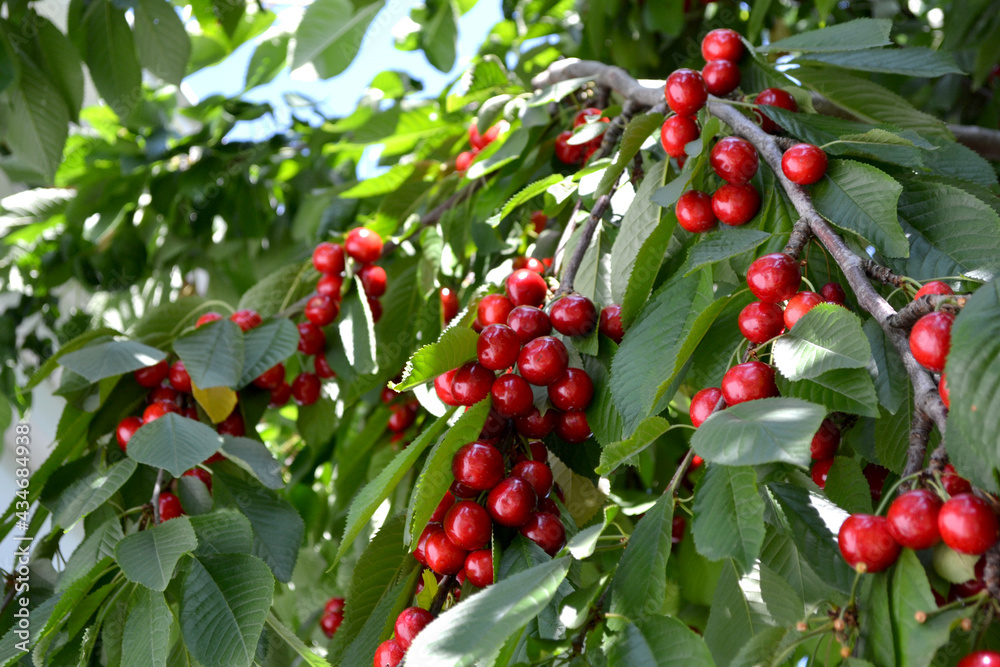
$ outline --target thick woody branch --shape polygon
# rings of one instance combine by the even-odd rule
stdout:
[[[926,414],[918,410],[914,412],[910,431],[907,462],[901,477],[907,477],[916,473],[923,469],[929,438],[933,424]]]
[[[861,266],[867,276],[873,280],[896,287],[901,287],[903,283],[903,279],[888,268],[867,257],[861,257]]]
[[[813,235],[807,220],[801,219],[794,224],[789,240],[784,249],[783,252],[797,259],[803,249],[809,242]]]
[[[924,295],[914,301],[903,308],[895,315],[889,319],[889,325],[908,331],[921,317],[937,310],[942,310],[956,315],[965,304],[967,300],[966,296],[940,295]]]

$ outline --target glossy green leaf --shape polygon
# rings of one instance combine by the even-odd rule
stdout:
[[[92,383],[102,379],[130,372],[153,365],[166,358],[166,354],[161,351],[134,341],[112,341],[83,348],[62,356],[59,364],[82,376]]]
[[[696,244],[691,247],[685,263],[685,275],[690,275],[705,266],[740,255],[756,248],[771,238],[771,234],[758,230],[739,227],[734,228],[728,227],[708,233]]]
[[[76,522],[101,506],[117,492],[129,479],[138,467],[133,459],[124,459],[108,467],[87,470],[86,474],[78,477],[65,489],[60,489],[57,498],[47,505],[52,513],[53,522],[66,530],[72,527]]]
[[[670,428],[669,422],[659,416],[647,417],[640,423],[631,437],[610,444],[602,448],[600,464],[596,470],[597,474],[606,475],[613,471],[653,443]]]
[[[199,545],[196,536],[188,517],[177,517],[145,530],[129,535],[119,542],[115,550],[115,558],[127,578],[131,581],[155,591],[164,591],[172,577],[177,563],[183,555],[192,551]]]
[[[917,46],[904,48],[878,48],[810,54],[804,60],[823,63],[854,70],[895,74],[917,77],[935,78],[952,73],[963,74],[950,53]]]
[[[846,309],[832,304],[820,304],[810,310],[798,320],[793,328],[774,342],[773,347],[774,364],[783,375],[790,380],[813,379],[833,369],[852,368],[865,368],[871,357],[871,350],[858,317]]]
[[[663,494],[637,524],[629,540],[611,583],[610,610],[634,620],[659,611],[666,592],[666,568],[672,545],[672,522],[674,503],[672,496]],[[611,619],[608,623],[621,627],[620,619]]]
[[[705,641],[717,665],[731,665],[744,644],[767,628],[767,619],[762,616],[758,606],[749,604],[740,586],[740,577],[733,562],[728,560],[723,562],[722,573],[715,590],[707,625],[704,633]]]
[[[792,382],[779,375],[775,379],[782,396],[801,399],[826,407],[829,412],[842,412],[872,417],[878,417],[878,401],[871,377],[866,369],[852,368],[850,369],[834,369],[821,374],[814,378]]]
[[[659,667],[715,667],[715,663],[703,639],[678,619],[661,616],[650,616],[633,623],[628,623],[622,632],[612,638],[607,649],[609,664],[654,666]]]
[[[275,315],[311,293],[314,289],[316,273],[310,261],[285,266],[262,278],[242,295],[238,304],[238,309],[255,309],[264,319]]]
[[[128,123],[139,110],[139,105],[142,99],[142,78],[133,35],[125,16],[125,10],[117,6],[110,0],[100,0],[89,5],[83,17],[86,36],[84,53],[89,72],[100,95],[123,122]]]
[[[129,598],[128,614],[126,619],[122,643],[122,664],[135,665],[148,665],[152,667],[166,667],[168,658],[170,634],[173,617],[161,592],[137,588]]]
[[[476,346],[478,339],[478,334],[470,328],[457,325],[445,330],[436,342],[426,345],[415,352],[407,365],[401,382],[391,385],[396,391],[405,391],[431,380],[442,374],[459,366],[468,361],[476,358]]]
[[[237,324],[226,319],[210,323],[198,328],[176,340],[173,345],[174,350],[183,362],[193,384],[202,389],[214,387],[226,387],[235,388],[239,386],[244,364],[245,347],[243,334]]]
[[[892,44],[888,37],[893,22],[888,19],[875,19],[861,18],[819,29],[805,32],[757,47],[757,52],[768,53],[789,51],[814,52],[837,52],[872,48]]]
[[[831,501],[850,513],[872,513],[872,504],[870,488],[859,463],[853,459],[842,456],[837,456],[828,473],[826,484],[824,490]]]
[[[284,317],[267,322],[243,335],[243,361],[242,372],[237,387],[244,387],[264,372],[278,363],[282,362],[296,352],[299,340],[299,333],[294,323]]]
[[[767,398],[734,405],[715,413],[698,428],[691,440],[691,444],[696,453],[707,461],[727,465],[756,465],[775,462],[784,462],[805,467],[809,464],[811,440],[826,414],[825,408],[799,399],[791,398]]]
[[[195,532],[198,543],[195,555],[200,556],[234,553],[251,553],[253,546],[253,530],[250,522],[245,515],[233,509],[226,508],[216,510],[207,514],[189,517],[190,523]]]
[[[764,504],[758,493],[756,472],[750,467],[739,466],[711,465],[695,490],[693,534],[698,552],[710,560],[729,558],[740,564],[743,571],[748,571],[759,554],[765,537]]]
[[[134,10],[134,21],[135,41],[139,63],[147,70],[166,82],[179,85],[185,74],[191,50],[191,43],[184,26],[173,5],[165,0],[138,0]]]
[[[128,456],[135,461],[157,468],[163,468],[176,477],[205,460],[217,451],[223,443],[222,437],[211,428],[198,421],[186,418],[174,413],[169,413],[154,421],[144,424],[129,440],[127,452]]]
[[[350,0],[320,0],[309,5],[295,34],[295,47],[292,58],[291,69],[295,70],[311,62],[321,78],[330,78],[344,71],[354,59],[361,45],[362,38],[371,22],[384,5],[383,1],[367,3],[355,11]]]
[[[609,193],[628,165],[638,153],[641,147],[651,134],[659,129],[663,123],[663,115],[658,113],[647,113],[631,119],[625,128],[617,152],[613,154],[614,159],[611,165],[605,170],[595,194],[598,197]]]

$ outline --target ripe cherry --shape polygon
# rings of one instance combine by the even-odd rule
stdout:
[[[456,480],[449,486],[449,491],[455,498],[462,499],[470,499],[475,498],[479,495],[480,491],[467,486]]]
[[[769,88],[760,92],[754,100],[754,104],[761,105],[766,105],[778,107],[794,112],[798,111],[798,107],[794,97],[788,92],[778,88]],[[783,129],[764,114],[758,111],[754,111],[764,131],[773,134],[781,131]]]
[[[825,302],[821,295],[810,291],[803,291],[795,294],[788,300],[783,313],[783,317],[785,328],[790,330],[801,317],[815,306]]]
[[[518,306],[511,311],[507,319],[507,324],[515,333],[521,345],[525,344],[538,337],[549,335],[552,329],[552,324],[548,315],[542,309],[532,306]]]
[[[951,330],[955,317],[950,313],[939,311],[930,313],[920,318],[912,328],[909,339],[910,349],[917,361],[926,368],[934,372],[943,372],[951,342]]]
[[[783,311],[780,305],[773,303],[766,303],[762,301],[755,301],[743,308],[738,317],[738,325],[741,332],[746,339],[755,344],[762,344],[781,334],[784,328]]]
[[[446,533],[442,528],[430,534],[425,543],[424,550],[427,566],[437,574],[446,575],[457,574],[463,567],[467,552],[456,545],[448,538]]]
[[[309,355],[317,354],[325,348],[326,340],[325,334],[321,328],[312,322],[304,322],[298,324],[299,337],[298,350],[304,354]]]
[[[416,416],[416,411],[408,405],[397,405],[393,407],[387,426],[393,433],[399,433],[406,430],[414,423]]]
[[[530,384],[520,376],[508,373],[497,378],[493,383],[491,393],[493,407],[502,418],[513,418],[525,416],[530,412],[533,406],[533,394]]]
[[[747,141],[739,137],[731,136],[722,139],[713,147],[710,153],[710,164],[718,176],[729,183],[736,185],[742,185],[748,182],[758,170],[759,160],[755,147]]]
[[[865,514],[853,514],[846,519],[839,530],[838,541],[841,553],[847,563],[858,572],[874,573],[883,571],[895,563],[901,550],[900,546],[894,539],[889,531],[887,520],[883,517]]]
[[[136,381],[140,386],[147,388],[152,388],[157,387],[169,376],[169,365],[165,359],[153,365],[136,370],[133,374]]]
[[[506,293],[513,306],[539,306],[544,302],[547,288],[544,278],[537,273],[528,269],[520,269],[513,272],[506,280]]]
[[[129,416],[122,420],[118,425],[116,429],[116,440],[122,452],[126,452],[127,443],[138,429],[143,425],[143,420],[135,416]]]
[[[344,272],[345,268],[345,262],[344,249],[340,244],[328,242],[321,242],[315,248],[312,255],[312,259],[313,265],[317,271],[323,274],[334,275],[338,275]]]
[[[487,498],[486,505],[489,514],[495,522],[501,525],[516,528],[522,526],[529,518],[537,502],[537,497],[531,483],[519,477],[508,477],[495,486],[490,492]]]
[[[869,485],[871,497],[874,502],[880,501],[885,482],[891,472],[886,468],[872,463],[868,463],[862,471]]]
[[[819,428],[812,438],[810,449],[811,458],[814,460],[819,460],[831,458],[836,454],[841,438],[841,432],[839,427],[828,418],[823,420]]]
[[[916,293],[914,297],[914,300],[926,295],[951,295],[955,293],[948,284],[941,281],[931,281],[922,286]]]
[[[621,344],[624,334],[621,318],[621,306],[617,304],[613,304],[603,308],[600,313],[599,326],[600,333],[611,339],[617,344]]]
[[[685,148],[687,144],[698,139],[700,134],[697,124],[693,118],[687,116],[675,115],[667,119],[661,128],[661,143],[665,151],[670,157],[679,158],[686,156]]]
[[[442,317],[445,324],[449,323],[458,313],[460,309],[458,296],[456,292],[447,287],[442,287],[439,292],[439,296],[442,310]]]
[[[888,528],[891,535],[902,547],[918,550],[932,547],[942,540],[938,526],[938,516],[943,503],[935,493],[925,489],[916,489],[902,494],[893,501],[887,513]]]
[[[345,599],[342,597],[331,597],[324,606],[324,612],[322,613],[328,614],[340,612],[343,612],[345,605]]]
[[[721,389],[710,387],[701,390],[693,396],[689,410],[689,414],[693,426],[698,427],[713,413],[719,400],[723,398]],[[724,402],[721,410],[726,407]]]
[[[445,492],[445,493],[428,522],[437,523],[443,522],[445,516],[447,512],[455,503],[455,496],[450,492]]]
[[[399,645],[395,639],[388,639],[379,645],[374,655],[374,667],[396,667],[403,659],[405,651]]]
[[[565,545],[565,529],[561,521],[557,516],[544,512],[534,512],[520,529],[520,533],[540,546],[548,555],[553,556]]]
[[[314,369],[317,376],[323,379],[335,378],[336,374],[330,366],[324,353],[320,353],[314,356]]]
[[[555,432],[557,436],[569,443],[576,444],[586,441],[591,436],[591,429],[587,421],[585,413],[581,411],[574,411],[572,412],[560,412],[556,414]]]
[[[428,611],[418,607],[410,607],[402,611],[395,622],[394,628],[396,641],[400,648],[405,652],[409,647],[414,639],[420,631],[434,620],[434,616]]]
[[[958,664],[957,667],[996,667],[1000,666],[1000,652],[984,650],[985,651],[977,651],[964,657]]]
[[[598,122],[605,119],[601,119],[603,113],[601,109],[590,107],[579,111],[574,118],[573,127],[576,128],[586,124],[589,122]]]
[[[208,312],[199,317],[194,328],[198,328],[204,325],[214,321],[222,320],[223,316],[216,312]]]
[[[212,491],[212,477],[211,473],[203,468],[195,467],[184,472],[181,476],[192,477],[198,479],[205,485],[210,495]]]
[[[520,341],[515,331],[505,324],[493,324],[484,328],[477,341],[477,354],[480,364],[491,370],[497,371],[511,367],[516,361],[520,350]]]
[[[539,210],[540,211],[535,211],[531,214],[530,219],[535,234],[539,234],[547,228],[548,217],[544,212]]]
[[[364,266],[359,270],[358,275],[362,283],[363,290],[368,297],[377,298],[385,294],[387,286],[387,275],[385,269],[379,266],[369,264]]]
[[[291,392],[292,396],[297,403],[302,406],[310,405],[316,402],[320,396],[321,388],[321,384],[319,379],[315,374],[303,372],[298,375],[294,380],[291,386]]]
[[[181,403],[181,393],[169,386],[159,386],[150,391],[147,398],[150,403],[161,402],[171,403],[179,407]]]
[[[747,283],[750,290],[761,302],[776,303],[790,299],[797,291],[801,283],[801,275],[797,261],[789,255],[782,253],[775,253],[761,256],[751,264],[747,273]]]
[[[497,139],[504,128],[505,123],[501,122],[492,126],[484,133],[480,134],[476,125],[474,123],[470,128],[469,134],[470,136],[470,142],[476,150],[481,150]]]
[[[564,411],[583,411],[589,406],[594,394],[594,386],[590,377],[583,369],[575,368],[568,368],[561,376],[548,386],[547,391],[550,402],[557,408]]]
[[[483,588],[494,583],[493,558],[491,549],[484,549],[468,554],[465,563],[464,570],[469,581],[475,586],[479,588]]]
[[[191,379],[182,361],[177,360],[169,367],[169,377],[170,383],[178,392],[189,393],[192,391]]]
[[[751,184],[737,185],[726,183],[716,190],[711,199],[712,207],[715,216],[725,224],[732,226],[740,226],[751,220],[759,212],[760,202],[760,197],[755,187]]]
[[[578,294],[570,294],[559,299],[551,306],[550,317],[553,327],[559,332],[567,336],[587,336],[596,328],[598,321],[598,314],[595,306],[590,299]]]
[[[818,182],[826,173],[828,162],[826,154],[821,148],[811,144],[801,143],[794,145],[784,152],[782,159],[782,170],[786,177],[794,183],[801,185],[808,185]]]
[[[811,477],[814,483],[820,488],[824,490],[829,471],[833,464],[835,459],[832,457],[815,461],[811,470]]]
[[[986,501],[970,493],[963,493],[954,496],[942,505],[938,517],[938,526],[942,540],[955,551],[965,554],[980,555],[986,552],[1000,537],[1000,520]]]
[[[377,323],[382,318],[383,310],[380,300],[373,297],[367,297],[366,300],[372,317],[373,323]]]
[[[719,97],[727,95],[738,88],[741,80],[740,68],[733,62],[726,60],[717,60],[706,63],[701,72],[708,93]]]
[[[322,631],[327,638],[332,638],[336,633],[343,620],[343,612],[332,612],[330,613],[324,613],[320,618],[320,626]]]
[[[700,73],[692,69],[682,68],[671,73],[666,80],[665,91],[665,96],[669,106],[677,114],[683,116],[691,116],[697,113],[706,103],[708,93],[703,79]]]
[[[506,323],[510,314],[514,307],[513,303],[505,296],[497,294],[491,294],[484,297],[480,302],[477,310],[478,320],[483,327],[493,324],[502,324]]]
[[[977,594],[986,588],[985,581],[985,557],[981,557],[977,562],[974,569],[974,578],[958,584],[953,584],[952,589],[952,593],[958,598],[966,598]]]
[[[564,164],[576,164],[582,161],[584,150],[584,145],[574,145],[567,143],[573,136],[573,132],[568,130],[559,134],[556,139],[554,151],[557,159]]]
[[[324,274],[317,282],[316,287],[317,295],[327,296],[336,301],[340,302],[342,298],[343,276],[337,275]]]
[[[556,421],[556,414],[554,410],[549,410],[542,414],[538,409],[533,407],[524,417],[515,418],[514,422],[516,430],[522,435],[532,438],[543,438],[547,436],[554,430]]]
[[[488,395],[495,378],[495,374],[484,366],[475,362],[469,362],[455,370],[452,382],[451,391],[453,399],[460,405],[470,406],[484,399]]]
[[[521,478],[530,484],[538,498],[543,498],[547,496],[551,490],[553,483],[553,475],[551,469],[542,460],[526,460],[515,464],[511,472],[511,476]]]
[[[180,414],[180,409],[176,404],[163,401],[159,401],[151,404],[145,408],[142,417],[142,423],[147,424],[160,418],[169,413]]]
[[[452,385],[454,376],[457,369],[453,369],[435,378],[434,383],[435,391],[439,399],[447,405],[452,406],[461,405],[455,399],[452,392]]]
[[[271,390],[270,401],[269,399],[268,407],[273,408],[277,408],[285,405],[291,397],[292,391],[291,385],[286,382],[282,382],[279,386]]]
[[[241,437],[245,434],[245,428],[244,421],[239,409],[235,409],[222,421],[217,424],[216,429],[218,433],[232,436]]]
[[[543,261],[533,257],[518,256],[513,260],[512,265],[513,270],[527,269],[541,275],[545,273],[546,269],[546,265]]]
[[[362,227],[349,230],[344,243],[344,248],[348,256],[362,264],[367,264],[376,261],[381,255],[383,247],[383,241],[377,233]]]
[[[230,320],[236,323],[244,333],[261,325],[263,320],[259,313],[253,310],[238,310],[230,316]]]
[[[422,564],[426,565],[426,543],[428,538],[436,532],[443,531],[443,527],[440,521],[443,521],[443,513],[440,520],[433,520],[426,525],[417,541],[416,545],[412,554],[416,560]],[[453,501],[455,499],[450,493],[446,493],[446,497],[451,496]]]
[[[703,39],[701,45],[701,52],[704,59],[708,62],[721,60],[736,63],[743,57],[744,47],[740,34],[734,30],[721,28],[710,31]]]
[[[454,455],[452,462],[452,470],[455,480],[477,491],[483,491],[495,487],[503,477],[504,468],[503,457],[499,450],[491,444],[477,441],[465,445]]]
[[[304,312],[306,318],[313,324],[320,327],[325,326],[334,321],[339,313],[339,303],[330,296],[321,295],[317,295],[310,298],[305,305]]]
[[[445,532],[449,539],[457,546],[469,552],[483,548],[491,541],[491,522],[488,512],[480,505],[470,500],[464,500],[454,504],[447,512],[444,521]]]
[[[538,501],[538,509],[537,511],[549,513],[557,517],[561,517],[561,513],[555,501],[550,498],[544,498]]]
[[[160,496],[158,505],[161,523],[171,519],[179,517],[184,514],[179,498],[174,494],[170,492],[162,492]]]
[[[775,382],[775,370],[770,366],[758,361],[751,361],[734,366],[725,373],[721,385],[723,396],[728,406],[732,406],[743,402],[777,396],[779,395]]]
[[[535,339],[524,345],[518,356],[517,365],[520,373],[528,382],[537,386],[546,386],[552,383],[566,370],[568,363],[568,353],[562,341],[550,336],[544,336]]]
[[[716,225],[717,220],[713,210],[712,197],[707,193],[696,190],[689,190],[681,195],[676,202],[675,209],[677,220],[681,227],[691,233],[704,233],[712,230]]]
[[[839,305],[846,305],[846,293],[843,287],[838,283],[831,282],[823,285],[819,292],[827,303],[831,303]]]

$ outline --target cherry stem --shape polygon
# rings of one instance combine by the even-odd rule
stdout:
[[[439,583],[438,590],[430,606],[429,611],[436,618],[441,612],[449,594],[455,583],[457,581],[455,575],[445,575]]]

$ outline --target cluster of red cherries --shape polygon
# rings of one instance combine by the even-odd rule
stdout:
[[[497,139],[506,126],[503,122],[492,126],[486,132],[481,134],[476,123],[470,125],[468,131],[469,142],[472,148],[470,151],[463,151],[456,158],[455,169],[459,172],[466,172],[480,152]]]
[[[415,421],[420,409],[419,401],[408,392],[402,394],[386,386],[381,393],[381,401],[389,407],[391,412],[387,425],[388,430],[394,433],[390,441],[394,445],[403,439],[407,430]]]
[[[326,603],[320,618],[320,626],[322,631],[327,638],[332,638],[339,628],[343,621],[345,601],[344,597],[332,597]]]
[[[394,633],[393,637],[381,643],[376,650],[374,657],[374,667],[394,667],[399,664],[418,633],[434,620],[434,616],[428,611],[419,607],[410,607],[403,610],[398,616],[394,625]]]
[[[585,164],[600,147],[603,140],[603,133],[584,143],[576,144],[569,143],[573,137],[576,129],[592,123],[610,123],[610,119],[603,116],[602,109],[591,107],[579,111],[574,118],[573,129],[564,131],[557,136],[554,148],[556,158],[564,164],[573,165]]]

